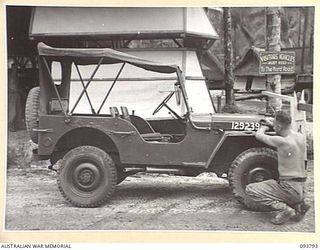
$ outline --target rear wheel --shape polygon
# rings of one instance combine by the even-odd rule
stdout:
[[[277,155],[275,151],[271,149],[267,148],[251,148],[241,153],[232,163],[230,168],[228,177],[230,186],[232,189],[234,197],[241,203],[247,207],[254,210],[266,210],[266,208],[261,207],[256,204],[245,192],[246,186],[250,183],[258,182],[270,179],[278,179],[277,162]]]
[[[92,146],[80,146],[69,151],[63,158],[58,173],[58,183],[59,189],[63,196],[73,205],[79,207],[96,207],[105,203],[113,194],[117,181],[117,172],[114,161],[112,159],[107,153],[100,149]]]
[[[39,107],[40,87],[34,87],[29,91],[28,96],[26,102],[25,116],[26,126],[27,130],[32,141],[37,144],[38,142],[38,133],[34,131],[33,130],[33,129],[38,127],[39,121]]]

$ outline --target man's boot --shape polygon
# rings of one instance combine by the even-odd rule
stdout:
[[[272,205],[271,207],[276,210],[277,210],[277,212],[275,216],[271,221],[273,224],[280,225],[285,223],[295,216],[296,214],[294,209],[290,207],[286,204],[282,202],[275,201]]]
[[[295,210],[295,216],[291,219],[297,222],[301,221],[310,208],[310,205],[306,204],[303,200],[303,202],[296,204],[294,208]]]

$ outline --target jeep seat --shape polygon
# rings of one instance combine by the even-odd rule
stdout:
[[[155,132],[149,123],[145,120],[141,118],[139,118],[140,121],[144,121],[145,124],[147,124],[150,131],[149,133],[141,133],[139,130],[139,132],[141,136],[145,141],[151,142],[169,142],[172,138],[172,136],[168,134],[162,134],[158,132]],[[123,106],[119,107],[121,108],[122,118],[130,122],[131,122],[131,120],[127,107]],[[112,117],[119,117],[119,111],[117,107],[115,106],[109,107]]]
[[[124,106],[121,106],[120,109],[121,109],[122,117],[126,120],[130,122],[131,122],[131,120],[128,110],[128,108]]]
[[[119,112],[117,107],[114,106],[109,108],[110,110],[110,114],[111,112],[112,117],[119,117]]]

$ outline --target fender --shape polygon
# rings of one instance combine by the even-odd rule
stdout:
[[[206,164],[205,168],[209,168],[209,167],[213,161],[214,157],[216,156],[218,152],[224,144],[227,139],[227,138],[234,137],[252,137],[256,134],[255,133],[254,131],[225,131],[223,135],[215,148],[211,154]],[[258,145],[260,143],[255,139]]]

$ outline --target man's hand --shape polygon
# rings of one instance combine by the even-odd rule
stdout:
[[[261,128],[265,127],[267,127],[263,130],[266,131],[273,128],[273,119],[271,118],[267,119],[262,119],[260,120],[260,124]]]
[[[257,132],[265,133],[267,131],[271,129],[272,128],[264,124],[262,124],[261,123],[260,128]]]
[[[268,145],[276,148],[280,146],[285,143],[285,138],[281,137],[282,136],[268,135],[264,133],[273,128],[273,119],[267,119],[269,120],[263,119],[261,120],[260,121],[260,129],[258,129],[255,135],[256,139],[263,142]]]

